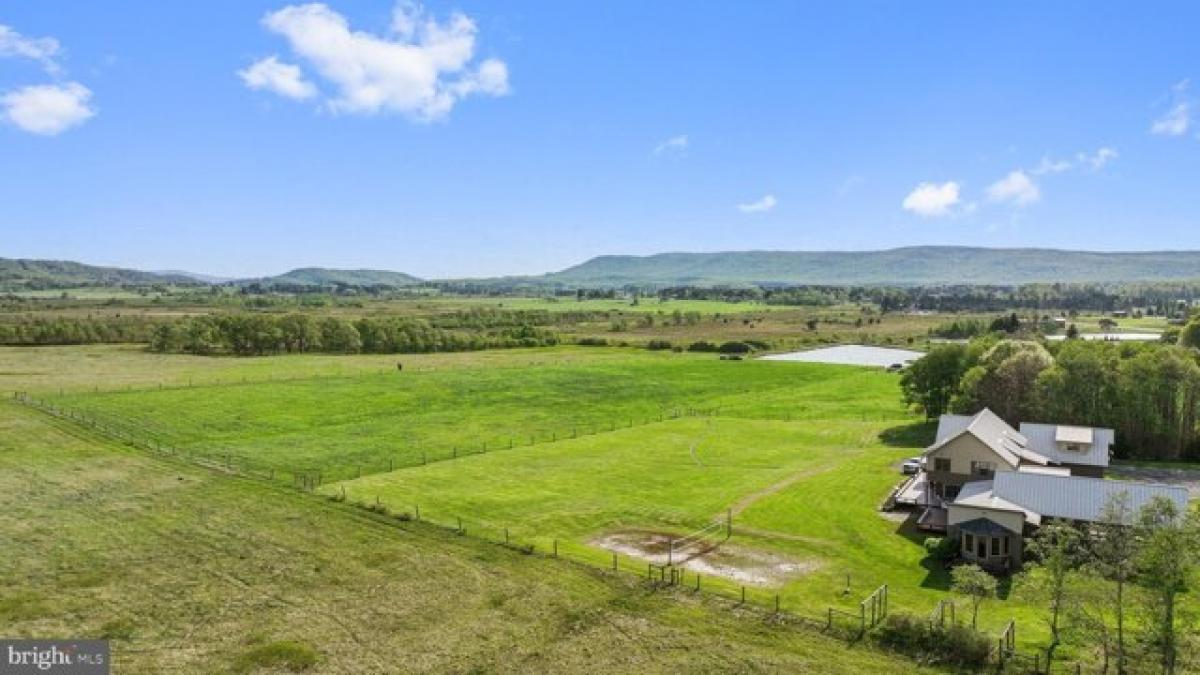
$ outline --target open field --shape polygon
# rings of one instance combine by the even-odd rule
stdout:
[[[920,673],[915,664],[801,629],[778,625],[682,591],[669,600],[634,579],[527,555],[426,526],[379,518],[319,498],[161,460],[89,436],[35,412],[2,401],[0,405],[0,537],[21,545],[0,547],[0,622],[7,636],[75,635],[112,638],[117,673],[288,671],[306,666],[324,673],[597,671],[679,672],[689,670]]]
[[[856,612],[858,601],[881,583],[890,585],[893,609],[925,614],[948,593],[948,575],[926,559],[923,538],[907,522],[878,513],[877,506],[900,477],[895,466],[929,442],[933,429],[903,409],[895,375],[875,369],[805,363],[723,362],[711,355],[608,348],[567,347],[403,357],[404,371],[395,370],[396,356],[293,356],[247,359],[162,356],[118,346],[0,350],[5,376],[36,396],[124,427],[144,440],[158,440],[197,454],[232,455],[235,464],[324,473],[323,495],[410,514],[448,527],[461,523],[470,535],[533,546],[604,569],[618,549],[620,570],[644,575],[663,538],[678,537],[733,512],[733,536],[703,569],[705,589],[734,598],[745,583],[752,603],[768,607],[777,594],[784,609],[804,617],[820,618],[828,606]],[[1026,649],[1045,646],[1048,636],[1037,610],[1011,596],[1004,585],[1001,600],[985,604],[979,626],[994,634],[1012,617],[1021,625],[1017,640]],[[419,454],[442,460],[455,446],[464,450],[452,459],[420,465]],[[259,486],[265,493],[291,494],[281,487]],[[1058,655],[1078,656],[1069,644]]]
[[[54,402],[151,440],[202,455],[226,457],[257,467],[322,473],[326,481],[466,454],[548,442],[659,421],[697,409],[752,416],[814,417],[838,401],[859,400],[837,414],[876,418],[896,415],[895,376],[880,376],[852,368],[829,368],[809,365],[719,361],[714,355],[626,352],[619,361],[605,358],[618,350],[594,349],[548,352],[541,361],[518,361],[519,365],[391,371],[288,381],[256,382],[53,396]],[[772,407],[770,402],[783,396],[794,401],[790,408]],[[575,353],[583,360],[558,360],[554,355]]]

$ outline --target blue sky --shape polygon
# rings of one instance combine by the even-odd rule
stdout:
[[[598,254],[731,249],[873,249],[918,244],[1061,247],[1105,250],[1200,249],[1200,7],[1194,3],[939,3],[429,2],[420,7],[383,0],[331,0],[323,7],[277,1],[79,3],[62,0],[8,0],[0,15],[0,256],[61,258],[150,269],[183,269],[233,276],[266,274],[306,265],[395,269],[431,277],[537,273],[559,269]]]

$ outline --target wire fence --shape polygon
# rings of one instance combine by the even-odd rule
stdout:
[[[403,452],[379,453],[375,456],[330,457],[316,465],[282,466],[277,462],[257,460],[231,448],[197,447],[162,430],[141,425],[127,419],[90,411],[81,411],[19,391],[13,394],[15,400],[122,440],[165,454],[185,456],[215,466],[224,466],[271,477],[312,491],[323,484],[355,479],[368,475],[422,466],[495,452],[593,436],[685,418],[707,418],[720,415],[720,407],[678,406],[650,414],[628,415],[606,421],[574,424],[564,429],[538,432],[477,442],[473,445],[452,445],[424,449],[410,448]]]
[[[858,613],[830,605],[822,613],[787,602],[775,589],[733,584],[717,575],[706,576],[687,567],[687,559],[673,560],[674,553],[713,539],[728,540],[734,531],[731,512],[671,542],[668,564],[657,564],[633,555],[603,550],[552,537],[543,537],[522,528],[510,528],[456,515],[433,514],[416,504],[397,507],[380,499],[351,498],[342,485],[338,491],[321,493],[320,499],[343,504],[382,520],[419,523],[473,539],[499,545],[526,555],[546,557],[609,573],[633,575],[655,588],[691,593],[784,624],[799,626],[855,643],[882,624],[890,612],[888,585],[884,583],[858,602]],[[216,472],[286,485],[310,495],[322,484],[323,477],[320,471],[286,471],[256,465],[230,453],[223,455],[200,454],[139,435],[126,427],[16,392],[13,397],[18,403],[135,448],[188,463]],[[1082,664],[1074,662],[1049,662],[1040,652],[1024,653],[1016,649],[1016,623],[1011,620],[989,652],[989,661],[1003,673],[1082,673]],[[941,599],[929,615],[930,627],[957,623],[953,601]],[[437,461],[464,456],[456,453]]]

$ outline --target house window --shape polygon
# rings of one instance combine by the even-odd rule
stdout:
[[[1009,555],[1009,537],[1005,535],[1002,539],[1002,543],[1003,555]]]
[[[964,552],[968,554],[972,553],[974,549],[974,536],[970,533],[964,533]]]
[[[1080,452],[1081,448],[1079,444],[1068,444],[1066,447],[1067,450],[1073,452]]]
[[[990,477],[994,476],[995,470],[995,462],[975,461],[971,461],[971,474],[977,476]]]
[[[944,472],[951,472],[951,460],[948,458],[935,458],[934,463],[934,467],[935,471]]]
[[[1000,538],[994,536],[991,540],[991,556],[999,556],[1001,547]]]

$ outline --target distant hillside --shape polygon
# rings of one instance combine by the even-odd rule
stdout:
[[[184,275],[168,273],[156,273],[120,268],[95,266],[69,261],[18,259],[0,258],[0,291],[52,289],[86,286],[109,286],[155,284],[196,284],[196,279]]]
[[[878,251],[846,252],[842,251],[814,252],[757,251],[704,253],[668,253],[646,256],[602,256],[545,277],[548,282],[574,285],[613,286],[632,284],[698,285],[729,284],[928,285],[939,284],[985,284],[1008,285],[1039,282],[1102,282],[1200,279],[1200,251],[1111,253],[1038,249],[997,249],[961,247],[921,246]]]
[[[258,280],[259,283],[270,284],[323,286],[337,285],[358,286],[404,286],[423,282],[419,278],[399,272],[367,269],[347,270],[312,267],[295,269],[283,274]]]
[[[183,270],[156,270],[151,273],[158,275],[185,277],[200,283],[209,284],[220,284],[235,280],[233,278],[216,276],[200,273],[196,273]]]

